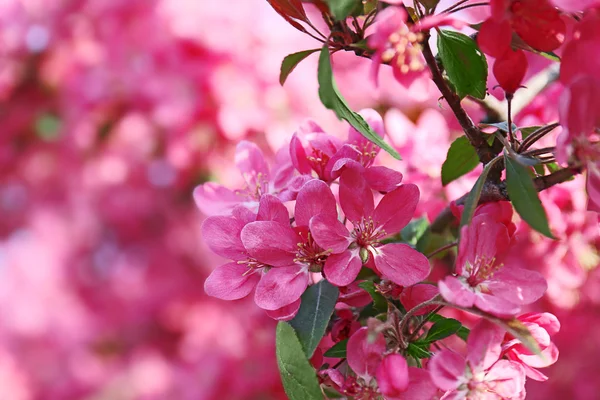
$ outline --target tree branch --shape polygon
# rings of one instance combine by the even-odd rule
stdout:
[[[553,186],[564,182],[570,179],[574,176],[582,172],[582,168],[574,166],[565,168],[545,176],[538,177],[534,179],[534,184],[539,193]],[[505,201],[510,200],[506,187],[505,182],[498,183],[486,182],[483,188],[480,199],[478,204],[482,204],[490,202]],[[446,207],[438,216],[430,226],[431,232],[438,233],[442,233],[455,219],[449,207]],[[454,202],[458,205],[463,205],[469,195],[467,193]]]

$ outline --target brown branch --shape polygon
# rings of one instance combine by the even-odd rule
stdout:
[[[460,104],[461,100],[459,96],[452,90],[446,82],[438,66],[428,42],[430,34],[426,33],[422,42],[422,50],[423,54],[432,74],[432,79],[449,105],[457,119],[470,143],[476,150],[481,162],[485,164],[492,160],[496,156],[488,144],[482,132],[474,123]]]
[[[574,166],[562,169],[545,176],[538,177],[534,179],[534,184],[539,193],[553,186],[564,182],[570,179],[574,176],[582,172],[582,168]],[[487,181],[483,188],[480,199],[478,204],[482,204],[490,202],[505,201],[510,200],[506,187],[505,181],[498,184]],[[431,232],[436,233],[442,233],[455,219],[449,207],[446,207],[438,216],[430,226]],[[467,193],[454,202],[458,205],[463,205],[469,193]]]

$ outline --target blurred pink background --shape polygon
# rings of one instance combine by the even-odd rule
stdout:
[[[203,218],[193,202],[191,191],[200,183],[213,179],[233,187],[240,179],[231,162],[237,140],[255,140],[269,156],[288,141],[299,123],[309,116],[334,135],[343,136],[347,130],[317,99],[316,56],[311,56],[295,70],[283,88],[278,83],[280,62],[288,53],[320,46],[285,23],[263,0],[1,0],[0,9],[0,396],[2,400],[283,399],[274,354],[274,324],[250,299],[227,303],[203,295],[203,281],[220,260],[204,247],[199,228]],[[549,281],[548,295],[535,307],[556,313],[564,325],[556,340],[562,354],[557,364],[548,371],[550,382],[528,384],[531,399],[596,399],[600,390],[600,302],[599,243],[597,222],[586,212],[581,178],[543,194],[553,228],[563,241],[551,243],[520,224],[521,252],[514,257],[541,270]],[[459,134],[456,122],[438,104],[439,95],[431,82],[419,80],[408,91],[394,82],[389,71],[382,71],[378,90],[368,80],[369,61],[347,54],[335,54],[334,61],[338,85],[354,109],[373,106],[384,113],[390,139],[405,157],[403,163],[382,158],[422,188],[421,214],[433,217],[451,200],[463,194],[473,183],[476,173],[442,189],[438,174],[450,141]],[[557,120],[555,109],[544,107],[558,99],[561,87],[551,88],[519,116],[525,125]],[[465,104],[477,119],[483,114],[473,105]]]

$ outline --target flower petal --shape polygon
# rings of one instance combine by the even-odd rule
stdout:
[[[396,400],[432,400],[437,392],[437,389],[432,380],[430,374],[427,370],[413,367],[409,367],[409,383],[406,390],[398,396],[393,399]]]
[[[442,350],[442,351],[434,355],[428,364],[428,368],[432,380],[439,389],[446,391],[456,389],[460,383],[459,379],[465,374],[466,362],[464,358],[455,352],[448,350]]]
[[[466,360],[473,367],[481,371],[490,368],[500,357],[502,349],[501,344],[505,334],[504,330],[498,326],[487,320],[481,319],[471,331],[468,338],[467,345],[467,355]]]
[[[419,199],[419,190],[417,186],[413,184],[404,184],[383,196],[376,208],[373,217],[376,222],[390,235],[399,231],[410,222],[416,209]]]
[[[311,218],[316,215],[323,214],[337,218],[336,200],[328,185],[322,181],[314,179],[306,183],[299,192],[296,200],[295,211],[295,221],[297,226],[308,226]]]
[[[308,271],[303,270],[300,266],[292,266],[290,267],[279,267],[271,268],[261,279],[256,286],[255,297],[255,303],[262,309],[273,311],[289,305],[297,301],[302,295],[308,284]]]
[[[521,310],[520,306],[502,298],[493,295],[482,293],[477,293],[475,299],[475,306],[481,310],[502,318],[510,317],[514,316],[520,312]]]
[[[387,244],[377,249],[377,253],[374,256],[374,261],[377,268],[385,278],[392,280],[395,283],[402,286],[411,286],[423,280],[429,275],[430,269],[429,260],[422,254],[405,244],[394,243]]]
[[[403,177],[401,173],[392,169],[382,166],[373,166],[366,169],[364,173],[364,176],[371,189],[377,191],[387,193],[397,188],[400,184]]]
[[[242,140],[236,147],[235,162],[236,166],[240,171],[247,181],[251,178],[256,178],[260,174],[267,177],[269,173],[269,169],[262,152],[256,144],[248,141]]]
[[[266,194],[261,197],[257,214],[256,221],[272,221],[277,222],[284,225],[288,225],[290,222],[289,213],[287,209],[283,204],[278,198],[270,194]]]
[[[532,303],[541,298],[547,288],[547,283],[544,277],[540,273],[520,268],[516,268],[504,267],[497,272],[490,281],[487,282],[487,286],[495,296],[502,298],[516,304],[523,305]]]
[[[244,227],[244,223],[236,218],[227,216],[211,216],[204,221],[201,228],[202,236],[203,240],[214,253],[223,257],[237,261],[246,259],[247,257],[244,246],[240,237],[241,232]]]
[[[365,179],[360,172],[354,169],[347,169],[341,174],[339,193],[340,204],[345,215],[351,222],[359,222],[362,218],[371,216],[373,214],[374,204],[373,195]]]
[[[359,377],[368,378],[375,376],[379,364],[383,356],[383,353],[386,349],[386,341],[382,334],[374,334],[374,338],[369,338],[369,331],[367,327],[363,327],[356,331],[349,339],[347,345],[347,360],[348,364]]]
[[[193,195],[196,205],[203,214],[209,216],[224,214],[231,210],[235,205],[239,204],[242,198],[229,189],[221,185],[211,182],[209,182],[198,186],[193,190]]]
[[[240,299],[248,295],[256,285],[260,278],[260,274],[256,273],[248,273],[248,269],[246,265],[235,263],[228,263],[216,268],[209,276],[204,283],[204,290],[207,295],[224,300],[235,300]]]
[[[484,379],[490,388],[494,392],[502,398],[510,399],[513,398],[518,398],[519,394],[524,390],[525,380],[525,374],[523,369],[520,364],[507,360],[498,360],[486,374]]]
[[[353,241],[349,231],[336,217],[324,214],[321,214],[311,218],[309,225],[311,233],[316,243],[322,248],[326,250],[329,250],[335,254],[341,253],[348,249],[349,246]]]
[[[266,312],[269,317],[275,319],[275,320],[288,321],[294,318],[298,312],[301,304],[301,300],[299,299],[293,303],[278,309],[270,311],[268,309]]]
[[[311,174],[311,167],[307,159],[306,151],[296,133],[291,137],[290,146],[290,157],[295,168],[302,174]]]
[[[438,282],[438,289],[443,298],[447,301],[462,307],[472,307],[475,302],[475,293],[472,291],[470,286],[461,280],[453,276],[447,276]]]
[[[294,264],[294,260],[299,240],[297,235],[291,227],[272,221],[257,221],[247,225],[242,229],[241,236],[241,240],[249,255],[262,263],[274,266],[289,266]]]
[[[398,396],[407,389],[409,382],[408,365],[404,357],[397,353],[395,354],[390,354],[383,359],[376,371],[376,379],[380,392],[387,398],[397,397]]]
[[[325,263],[324,269],[323,271],[326,278],[329,282],[337,286],[347,286],[355,280],[362,266],[362,263],[360,258],[358,249],[348,250],[340,254],[333,254],[329,255]]]

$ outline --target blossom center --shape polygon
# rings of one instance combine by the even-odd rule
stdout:
[[[467,283],[473,287],[478,286],[480,283],[493,277],[494,273],[498,271],[504,264],[497,263],[495,257],[477,256],[473,264],[467,262],[465,269],[468,274],[466,279]]]
[[[326,167],[330,159],[329,155],[325,154],[320,150],[313,148],[311,156],[307,156],[307,159],[311,167],[317,174],[319,178],[324,178],[325,174]]]
[[[321,271],[329,253],[316,244],[309,231],[304,241],[297,243],[296,257],[294,262],[308,265],[311,272],[319,272]],[[300,236],[304,239],[304,235],[300,232]]]
[[[412,71],[415,72],[423,70],[425,66],[421,56],[421,48],[420,41],[424,38],[421,33],[411,31],[407,25],[402,25],[399,30],[391,34],[388,38],[388,48],[383,52],[382,57],[383,62],[389,63],[395,60],[395,67],[399,68],[400,72],[404,74]]]
[[[377,243],[384,237],[386,236],[386,231],[381,228],[380,224],[375,222],[371,217],[363,217],[360,222],[356,224],[353,232],[353,236],[360,247],[365,248]]]

